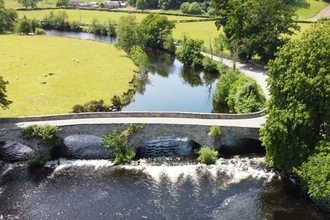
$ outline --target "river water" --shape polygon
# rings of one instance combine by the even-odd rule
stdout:
[[[168,136],[149,140],[137,150],[137,159],[126,165],[113,166],[111,160],[68,160],[60,158],[54,158],[44,166],[29,168],[24,164],[20,163],[13,164],[0,162],[0,219],[96,219],[198,219],[213,219],[217,220],[238,219],[246,220],[251,219],[304,219],[308,220],[319,219],[330,219],[330,210],[312,201],[294,185],[290,179],[283,180],[274,172],[266,168],[263,155],[254,154],[219,158],[214,165],[205,165],[197,162],[193,152],[194,148],[186,138],[182,137]],[[163,78],[174,76],[180,81],[179,75],[185,75],[181,73],[176,74],[168,73],[168,69],[181,69],[179,61],[165,55],[154,56],[154,59],[169,60],[170,65],[166,67],[164,63],[150,66],[164,66],[161,70],[151,69],[151,76],[157,76]],[[202,89],[202,95],[190,94],[191,99],[195,100],[195,96],[207,97],[208,93]],[[203,102],[196,102],[195,105],[203,105]],[[158,90],[172,90],[167,87]],[[153,78],[149,76],[153,86]],[[136,104],[137,111],[140,104]],[[138,98],[135,103],[139,103]]]

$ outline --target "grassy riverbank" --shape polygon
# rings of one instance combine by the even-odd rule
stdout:
[[[58,37],[40,36],[0,35],[0,71],[5,80],[9,81],[7,88],[8,99],[13,101],[8,110],[0,110],[0,117],[10,117],[34,115],[68,113],[72,110],[72,106],[76,104],[82,104],[91,100],[98,100],[103,99],[106,104],[110,104],[110,98],[114,95],[120,95],[129,88],[129,82],[133,76],[133,69],[137,68],[124,52],[116,50],[112,45],[93,41]]]

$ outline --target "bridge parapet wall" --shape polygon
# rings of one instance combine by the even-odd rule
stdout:
[[[0,118],[0,123],[15,123],[22,122],[41,121],[64,120],[73,119],[96,118],[107,118],[130,117],[136,117],[138,118],[149,117],[182,118],[190,118],[213,119],[245,119],[261,117],[264,113],[264,111],[260,111],[255,113],[243,114],[226,114],[204,113],[177,112],[109,112],[87,113],[64,114],[56,115],[34,116],[11,118]]]

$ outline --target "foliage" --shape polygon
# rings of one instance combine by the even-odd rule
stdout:
[[[180,60],[184,63],[184,65],[190,66],[194,66],[196,67],[201,66],[201,61],[203,57],[204,56],[200,54],[202,48],[203,42],[204,41],[196,39],[192,39],[184,35],[184,38],[181,44],[181,47],[177,49],[176,54]]]
[[[16,25],[16,32],[19,33],[23,33],[23,34],[27,35],[32,32],[31,26],[30,24],[30,20],[28,19],[24,16],[23,18],[19,20],[19,21]]]
[[[16,11],[17,10],[11,9],[6,9],[3,3],[0,2],[0,33],[2,33],[6,31],[11,31],[14,29],[17,18],[18,20],[18,15]]]
[[[215,52],[220,55],[223,56],[223,54],[225,50],[228,45],[228,40],[224,34],[224,33],[220,32],[222,33],[220,33],[214,38],[214,42]]]
[[[261,88],[254,79],[243,74],[242,73],[230,89],[227,103],[229,108],[235,113],[246,113],[261,111],[264,107],[266,99]]]
[[[149,47],[151,48],[166,49],[173,46],[164,44],[172,43],[172,45],[174,45],[173,40],[171,36],[172,32],[172,30],[175,26],[174,22],[169,20],[166,16],[158,14],[159,13],[150,13],[140,22],[139,27],[139,37],[140,41],[144,48]]]
[[[128,135],[132,135],[138,131],[138,130],[143,128],[144,127],[143,124],[139,125],[137,125],[133,123],[131,123],[128,128],[124,131],[125,135],[130,136]]]
[[[42,145],[50,147],[55,147],[61,145],[62,142],[60,138],[56,136],[56,135],[60,133],[62,129],[56,126],[52,126],[47,124],[43,125],[33,125],[26,127],[21,130],[21,138],[24,140],[28,140],[32,138],[36,138],[40,140]]]
[[[275,52],[288,41],[288,36],[292,35],[299,27],[294,21],[295,16],[295,7],[285,3],[283,0],[238,0],[213,0],[212,5],[222,16],[216,23],[218,30],[222,25],[225,33],[230,42],[237,41],[240,45],[244,45],[244,52],[240,54],[240,58],[247,60],[251,59],[253,56],[258,55],[263,62],[267,63],[269,59],[274,59]]]
[[[211,57],[205,56],[202,61],[202,63],[203,69],[204,69],[209,72],[218,72],[218,68],[217,70],[218,67],[217,62],[210,58]]]
[[[146,0],[136,0],[136,8],[142,10],[142,11],[148,7],[148,4]]]
[[[78,21],[71,21],[69,22],[70,30],[70,31],[79,32],[83,31],[82,30],[82,27],[80,26],[80,22]]]
[[[67,8],[68,6],[69,0],[57,0],[56,3],[56,7],[63,7]]]
[[[63,10],[59,10],[55,15],[54,11],[50,11],[50,13],[43,18],[40,22],[40,26],[45,29],[65,30],[70,30],[70,22],[69,22],[67,13]]]
[[[198,2],[192,2],[189,7],[188,12],[189,14],[198,15],[203,14],[203,11],[201,7]]]
[[[134,46],[132,50],[132,52],[130,56],[134,63],[141,69],[147,67],[148,62],[149,62],[147,54],[144,51],[140,46]]]
[[[88,112],[103,112],[107,111],[108,107],[104,105],[104,101],[102,99],[98,101],[96,100],[92,100],[88,102],[84,103],[84,105],[77,104],[73,106],[72,111],[73,113]]]
[[[189,2],[185,2],[181,4],[180,9],[182,12],[183,13],[184,13],[188,14],[189,12],[190,3]]]
[[[39,0],[17,0],[18,2],[19,3],[27,9],[29,7],[33,8],[37,8],[37,4]]]
[[[98,19],[94,18],[88,26],[87,32],[102,35],[107,35],[107,25],[106,23],[102,24]]]
[[[121,106],[122,104],[120,97],[116,95],[114,95],[111,99],[111,104],[114,106]]]
[[[327,34],[330,30],[330,22],[326,22],[316,24],[309,30],[305,32],[300,40],[295,40],[287,44],[277,53],[277,57],[274,61],[270,61],[268,65],[268,78],[267,82],[269,86],[270,98],[267,105],[268,109],[268,114],[266,122],[260,132],[261,139],[266,149],[267,154],[265,159],[268,166],[277,168],[283,171],[292,171],[293,168],[301,166],[314,151],[319,141],[329,137],[330,113],[330,101],[329,97],[330,89],[330,70],[328,66],[330,55],[328,48],[330,48],[330,39]]]
[[[131,54],[131,51],[134,45],[135,46],[138,42],[138,36],[137,29],[138,23],[137,25],[136,17],[133,15],[126,15],[128,16],[124,16],[120,17],[116,31],[118,41],[115,46],[118,48],[122,49],[129,54]]]
[[[39,28],[36,28],[35,31],[35,35],[46,35],[46,33],[43,29]]]
[[[128,143],[126,137],[123,133],[118,134],[117,130],[115,129],[111,132],[113,133],[106,136],[107,135],[103,135],[101,144],[102,144],[106,151],[110,153],[110,155],[115,156],[114,165],[116,165],[126,163],[131,161],[135,156],[135,152],[131,149],[128,148]]]
[[[7,109],[8,107],[12,102],[13,101],[11,101],[6,98],[8,96],[5,94],[6,90],[6,86],[9,82],[8,81],[4,81],[2,76],[0,76],[0,107],[3,109]]]
[[[28,158],[27,163],[27,164],[29,167],[39,165],[43,165],[51,158],[49,154],[45,155],[42,155],[38,152],[35,153],[35,154]]]
[[[320,141],[316,147],[316,153],[308,157],[308,160],[302,164],[301,169],[299,172],[304,183],[307,183],[308,187],[308,192],[312,198],[319,200],[326,200],[329,205],[330,203],[330,177],[329,173],[330,169],[330,144],[329,140],[325,141]]]
[[[220,127],[221,126],[214,125],[210,127],[210,131],[209,134],[212,135],[220,135],[222,133]]]
[[[34,19],[30,19],[30,23],[31,31],[35,34],[37,26],[38,27],[39,27],[39,23],[36,18],[32,18]]]
[[[203,163],[207,164],[211,164],[215,162],[217,160],[218,156],[218,152],[212,149],[208,146],[204,145],[203,144],[197,152],[199,156],[197,160],[202,162]]]
[[[220,104],[227,104],[229,97],[229,93],[234,84],[237,80],[239,77],[240,72],[233,70],[229,70],[229,71],[221,75],[219,80],[216,86],[216,88],[213,99],[214,102]]]

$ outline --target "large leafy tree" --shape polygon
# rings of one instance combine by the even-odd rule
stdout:
[[[16,11],[13,9],[6,9],[4,5],[4,1],[2,0],[0,0],[0,33],[2,33],[6,31],[13,31],[17,18],[18,20],[18,15]]]
[[[0,76],[0,107],[3,109],[5,109],[9,107],[7,106],[13,102],[7,99],[7,95],[5,94],[6,90],[6,86],[8,83],[8,81],[3,80],[2,76]]]
[[[299,29],[298,24],[294,23],[295,7],[284,2],[284,0],[212,0],[212,5],[221,16],[221,17],[216,23],[218,30],[222,25],[229,42],[237,41],[244,46],[244,51],[239,55],[243,59],[251,59],[254,55],[258,55],[262,61],[266,63],[269,59],[274,59],[274,55],[279,47],[283,46],[288,40],[287,36],[292,35],[294,31]]]
[[[37,8],[37,6],[38,0],[17,0],[18,2],[19,3],[27,9],[29,7],[33,8]]]
[[[140,41],[144,47],[149,47],[169,50],[173,50],[174,47],[172,35],[172,30],[175,26],[174,22],[169,20],[168,20],[166,16],[160,15],[157,13],[151,13],[145,17],[141,22],[139,25],[139,33]]]
[[[285,45],[277,54],[277,58],[269,62],[268,67],[268,79],[269,91],[271,96],[268,103],[268,114],[267,119],[260,133],[263,144],[266,148],[266,162],[268,166],[274,167],[284,171],[292,171],[295,167],[299,167],[311,155],[315,153],[315,148],[320,142],[329,141],[330,109],[330,70],[329,66],[330,54],[330,38],[327,36],[330,31],[330,22],[317,24],[304,34],[300,40],[293,41]]]
[[[137,30],[138,24],[135,16],[133,15],[126,15],[128,16],[124,16],[120,17],[116,31],[118,42],[116,43],[116,47],[123,49],[123,50],[129,54],[130,54],[133,47],[133,46],[137,45],[138,41],[138,35]]]

